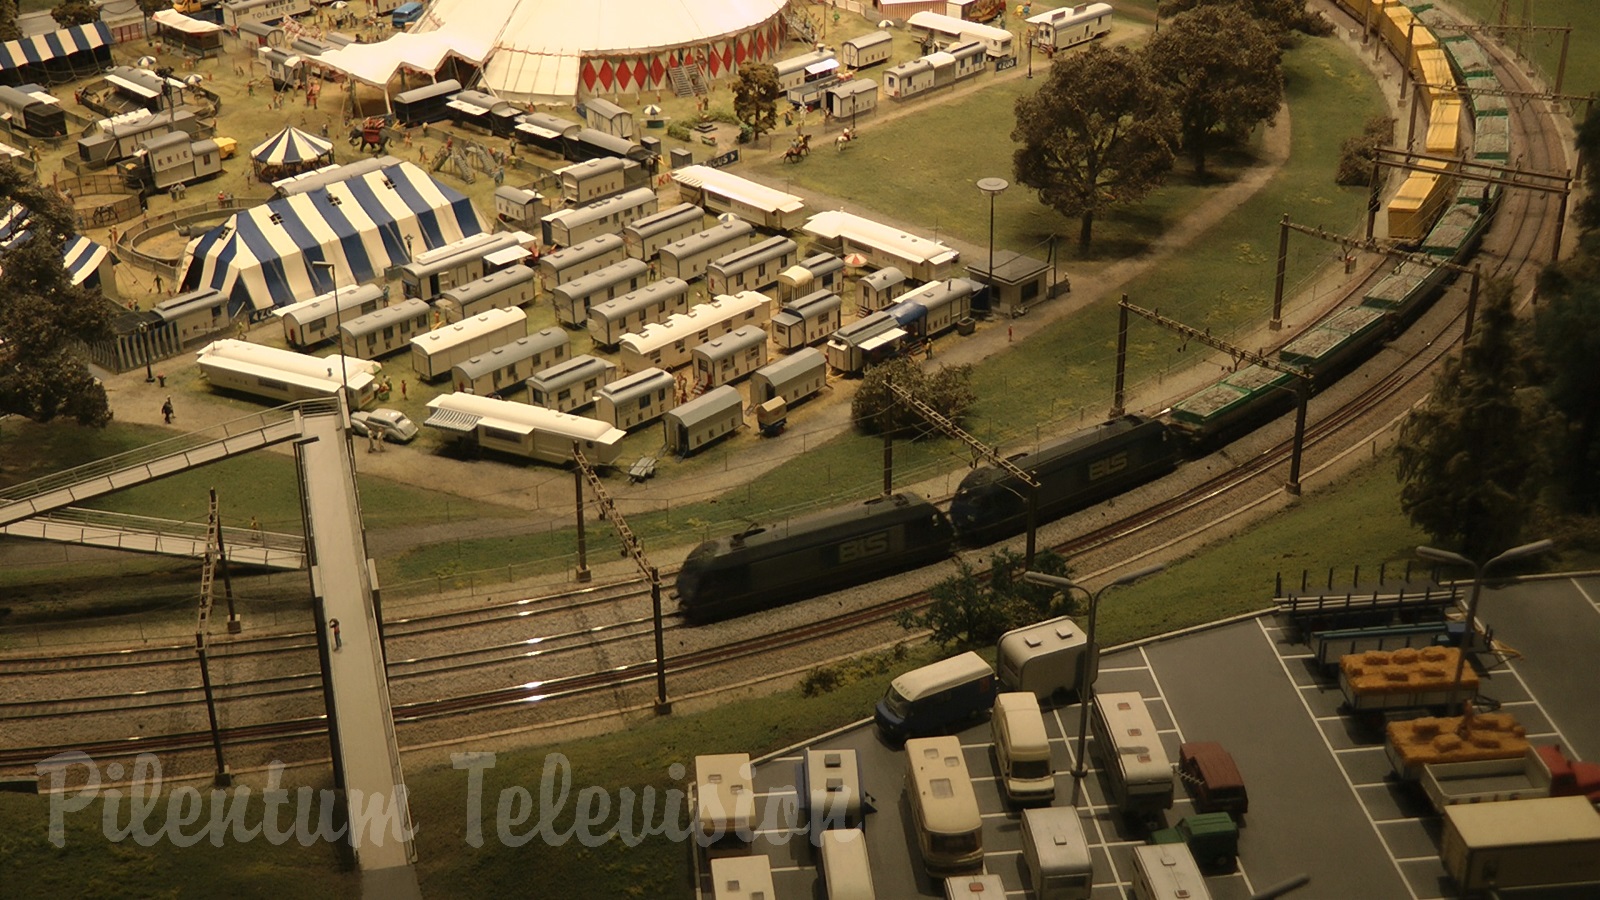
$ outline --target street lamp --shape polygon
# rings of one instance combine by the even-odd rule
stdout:
[[[337,293],[337,278],[335,264],[329,261],[314,260],[309,263],[313,269],[323,270],[327,272],[332,282],[332,300],[335,308],[336,330],[338,337],[338,342],[341,376],[342,381],[339,394],[345,399],[347,416],[349,400],[348,393],[349,387],[345,348],[343,347],[342,316]]]
[[[1022,579],[1030,583],[1054,587],[1063,591],[1078,590],[1088,598],[1089,604],[1084,661],[1079,673],[1080,718],[1074,772],[1074,806],[1080,797],[1083,779],[1087,776],[1086,757],[1086,739],[1090,706],[1093,700],[1093,683],[1098,674],[1098,648],[1095,639],[1098,603],[1102,594],[1114,587],[1127,585],[1164,570],[1164,564],[1155,564],[1124,575],[1092,592],[1069,578],[1028,571],[1023,572]]]
[[[152,354],[148,336],[149,322],[140,322],[137,327],[137,331],[140,336],[140,342],[143,348],[146,371],[146,384],[156,382],[152,369]]]
[[[414,255],[412,251],[413,240],[414,236],[408,232],[404,237],[405,244],[407,249],[408,258],[408,262],[414,262]]]
[[[1427,546],[1418,546],[1415,551],[1418,556],[1436,562],[1467,567],[1473,570],[1473,582],[1467,610],[1465,627],[1457,665],[1452,683],[1452,696],[1458,691],[1464,670],[1468,651],[1473,639],[1482,580],[1489,569],[1500,563],[1525,558],[1545,552],[1554,546],[1553,541],[1546,539],[1512,548],[1480,564],[1460,554]]]
[[[990,310],[995,308],[995,286],[993,268],[994,261],[995,197],[1009,187],[1008,181],[995,177],[987,177],[979,180],[976,185],[980,191],[988,195],[990,201],[989,220],[989,253],[987,279],[990,291]]]

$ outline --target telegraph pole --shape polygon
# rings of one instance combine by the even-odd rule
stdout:
[[[671,704],[667,697],[664,650],[662,602],[659,571],[645,556],[640,543],[615,506],[614,502],[575,441],[573,445],[573,456],[576,467],[595,495],[601,513],[613,526],[617,532],[625,553],[630,556],[651,585],[656,666],[657,700],[655,709],[658,715],[671,714]]]
[[[1289,479],[1285,486],[1287,493],[1298,495],[1301,489],[1299,479],[1303,449],[1307,406],[1311,389],[1311,373],[1273,358],[1249,351],[1212,336],[1208,332],[1193,328],[1149,310],[1130,304],[1124,296],[1120,304],[1123,309],[1179,334],[1230,354],[1237,360],[1249,362],[1264,368],[1294,376],[1297,380],[1296,393],[1297,402],[1296,425],[1292,448]]]
[[[966,432],[953,422],[897,385],[889,383],[888,388],[895,396],[928,422],[949,436],[965,443],[993,465],[1004,470],[1028,488],[1025,568],[1031,566],[1035,555],[1037,518],[1037,490],[1039,486],[1037,479],[1000,455],[996,451]]]

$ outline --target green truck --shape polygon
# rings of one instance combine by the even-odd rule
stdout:
[[[1151,836],[1151,844],[1185,843],[1201,869],[1207,873],[1230,872],[1235,868],[1238,846],[1238,826],[1227,811],[1186,816],[1174,827],[1154,832]]]

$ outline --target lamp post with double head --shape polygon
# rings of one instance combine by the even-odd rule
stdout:
[[[337,290],[337,277],[335,264],[329,261],[313,260],[310,264],[314,269],[326,271],[332,283],[332,299],[335,309],[336,329],[341,375],[341,383],[339,393],[345,408],[345,415],[348,420],[350,400],[348,395],[349,385],[345,350],[343,346],[342,317]]]
[[[1098,647],[1096,643],[1097,610],[1100,597],[1111,588],[1127,585],[1164,570],[1165,565],[1155,564],[1124,575],[1092,592],[1069,578],[1035,572],[1023,572],[1023,580],[1030,583],[1053,587],[1065,592],[1077,590],[1087,597],[1089,602],[1083,663],[1078,674],[1078,690],[1080,705],[1080,718],[1074,769],[1074,806],[1081,796],[1082,782],[1087,775],[1086,754],[1086,740],[1090,707],[1093,700],[1093,685],[1098,673]]]
[[[1546,539],[1511,548],[1480,564],[1460,554],[1427,546],[1418,546],[1415,552],[1419,557],[1435,562],[1466,567],[1472,570],[1472,587],[1467,608],[1465,626],[1456,669],[1452,682],[1452,696],[1458,693],[1468,653],[1473,641],[1477,613],[1483,578],[1491,568],[1501,563],[1525,558],[1542,553],[1553,547],[1553,541]]]

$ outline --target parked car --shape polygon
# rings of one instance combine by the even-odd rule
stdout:
[[[371,411],[356,411],[351,414],[351,427],[355,434],[364,437],[375,431],[385,441],[397,443],[408,443],[416,437],[419,429],[406,415],[396,410],[387,408],[379,408]]]

